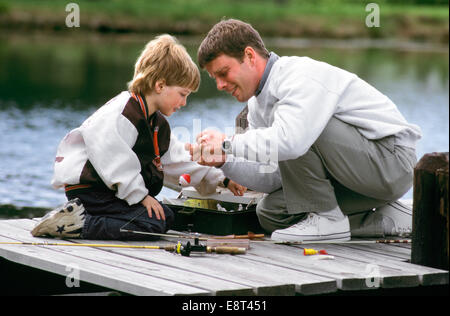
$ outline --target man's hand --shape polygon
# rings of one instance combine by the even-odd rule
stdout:
[[[160,220],[160,219],[165,220],[165,214],[163,208],[159,202],[155,199],[149,195],[148,195],[140,202],[146,207],[149,217],[152,218],[152,210],[154,211],[157,219]]]
[[[197,135],[196,139],[197,143],[195,144],[186,144],[185,146],[186,150],[189,150],[191,156],[191,160],[195,161],[201,165],[209,166],[214,167],[219,167],[223,165],[226,159],[226,155],[222,150],[222,143],[226,136],[222,133],[212,130],[205,130]]]
[[[189,149],[192,161],[196,161],[198,164],[206,166],[217,167],[221,167],[225,163],[226,157],[225,153],[222,151],[221,147],[215,147],[205,144],[190,144]]]
[[[216,147],[219,146],[221,149],[222,143],[226,137],[226,135],[218,131],[212,130],[206,130],[199,133],[196,137],[196,142],[199,144],[205,144],[212,145]]]

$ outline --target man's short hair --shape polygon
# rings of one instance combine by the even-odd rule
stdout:
[[[128,84],[128,88],[131,92],[145,95],[153,91],[155,85],[158,80],[164,80],[166,85],[171,86],[178,86],[189,89],[193,91],[197,91],[200,83],[200,73],[198,68],[189,55],[183,45],[178,42],[176,38],[170,35],[163,34],[148,42],[146,46],[137,60],[133,79]]]
[[[233,19],[229,19],[227,20],[223,20],[218,23],[210,30],[200,46],[197,54],[199,66],[203,69],[211,61],[223,54],[236,58],[240,61],[243,61],[245,47],[251,46],[259,55],[265,58],[269,58],[269,53],[264,44],[258,32],[249,24],[239,20]]]

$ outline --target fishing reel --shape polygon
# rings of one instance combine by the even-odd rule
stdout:
[[[184,244],[179,241],[176,245],[171,245],[164,247],[165,250],[171,252],[185,256],[189,256],[193,253],[206,253],[229,254],[246,254],[246,248],[240,247],[230,247],[226,246],[212,247],[200,244],[198,238],[194,238],[194,245],[189,241]]]
[[[183,256],[190,256],[191,252],[206,253],[207,253],[207,246],[200,244],[198,238],[195,238],[193,246],[190,241],[188,241],[184,244],[183,244],[179,241],[176,245],[175,253],[180,254]]]

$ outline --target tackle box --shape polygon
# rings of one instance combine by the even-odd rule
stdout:
[[[256,204],[262,198],[263,194],[251,191],[244,194],[244,196],[234,196],[228,189],[220,188],[213,194],[206,196],[201,195],[192,187],[188,187],[183,189],[177,199],[164,199],[164,203],[172,209],[176,213],[175,218],[175,222],[171,229],[178,231],[188,231],[216,235],[230,235],[234,234],[239,235],[247,234],[248,232],[259,233],[264,232],[259,223],[256,213]]]

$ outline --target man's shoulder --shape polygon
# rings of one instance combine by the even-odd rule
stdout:
[[[312,63],[317,62],[317,61],[309,57],[305,56],[281,56],[276,62],[275,64],[282,65],[291,64],[295,64]]]
[[[346,81],[354,79],[355,75],[353,73],[332,65],[324,61],[316,60],[306,56],[285,56],[280,58],[274,66],[274,74],[273,79],[278,78],[275,81],[282,85],[287,79],[290,83],[292,80],[300,82],[308,82],[312,80],[327,86],[335,80],[342,81]]]
[[[278,71],[283,70],[291,70],[299,67],[304,68],[314,67],[319,65],[323,63],[323,62],[316,60],[306,56],[283,56],[278,59],[274,65],[274,68],[278,70]]]
[[[283,56],[278,59],[275,63],[272,68],[271,74],[269,76],[270,80],[273,84],[273,80],[278,81],[278,79],[283,78],[287,75],[296,77],[302,74],[308,73],[314,70],[317,66],[318,61],[305,56]]]

